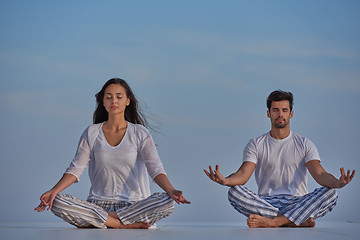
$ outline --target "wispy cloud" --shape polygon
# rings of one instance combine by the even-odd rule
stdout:
[[[159,83],[163,81],[186,82],[194,84],[216,84],[241,89],[246,88],[259,77],[265,77],[264,79],[275,79],[279,82],[292,82],[297,85],[304,85],[311,84],[315,86],[354,92],[360,92],[359,80],[360,72],[357,67],[350,67],[349,64],[359,61],[359,50],[351,45],[344,46],[317,36],[303,36],[299,39],[295,36],[291,36],[287,39],[271,39],[257,40],[241,38],[237,35],[221,35],[208,32],[196,32],[189,30],[159,29],[151,29],[151,34],[143,33],[146,41],[136,44],[132,47],[117,47],[110,58],[115,61],[120,53],[132,58],[125,60],[120,60],[127,70],[138,77]],[[154,36],[160,36],[167,32],[167,38],[163,38],[150,48],[144,42],[155,42]]]
[[[58,90],[41,89],[30,91],[32,90],[1,91],[0,96],[1,108],[6,110],[6,112],[16,112],[24,115],[25,116],[40,116],[53,118],[70,120],[83,118],[89,115],[93,109],[89,105],[84,103],[88,98],[84,92],[72,90]]]

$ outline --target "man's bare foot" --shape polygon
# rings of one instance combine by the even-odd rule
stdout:
[[[309,219],[308,219],[298,227],[308,227],[312,228],[310,227],[315,227],[316,223],[313,219],[311,216]]]
[[[255,228],[272,227],[276,227],[274,224],[274,220],[271,218],[264,217],[259,215],[251,214],[250,214],[247,220],[247,225],[251,228]]]
[[[310,218],[307,220],[302,224],[299,226],[310,227],[315,227],[316,223],[313,219],[314,218]]]
[[[273,218],[264,217],[259,215],[251,214],[250,214],[247,220],[247,225],[251,228],[257,228],[278,227],[315,227],[315,222],[312,217],[308,219],[303,223],[299,226],[296,225],[289,220],[284,216],[283,215],[279,215]]]

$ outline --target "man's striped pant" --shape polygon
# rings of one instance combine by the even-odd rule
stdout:
[[[272,218],[277,216],[280,214],[284,216],[298,226],[311,217],[315,219],[323,216],[330,212],[336,205],[338,196],[334,189],[327,188],[323,187],[315,189],[314,191],[303,196],[286,196],[282,195],[274,196],[259,196],[243,186],[238,185],[230,188],[228,194],[228,198],[231,205],[240,213],[248,217],[251,214],[255,214],[266,217]]]
[[[165,193],[155,193],[145,199],[134,203],[124,202],[89,201],[84,201],[70,195],[64,194],[58,194],[54,201],[51,209],[54,214],[69,223],[78,227],[89,227],[106,228],[105,224],[109,212],[115,211],[121,222],[125,225],[131,224],[137,222],[142,222],[147,223],[151,226],[160,220],[170,215],[174,209],[174,201]]]

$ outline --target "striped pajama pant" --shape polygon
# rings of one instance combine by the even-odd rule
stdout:
[[[238,185],[230,188],[228,192],[228,198],[231,205],[240,213],[248,217],[251,214],[255,214],[266,217],[273,218],[280,214],[284,216],[298,226],[311,217],[315,219],[323,216],[330,212],[336,205],[338,196],[334,189],[327,188],[323,187],[315,189],[314,191],[303,196],[270,196],[266,197],[257,195],[245,187]]]
[[[137,222],[143,222],[147,223],[151,226],[160,220],[170,215],[174,209],[174,201],[165,193],[155,193],[145,199],[134,203],[126,202],[113,202],[92,200],[88,201],[84,201],[70,195],[64,194],[58,194],[54,201],[51,209],[54,214],[69,223],[78,227],[89,227],[106,228],[105,223],[108,216],[108,212],[112,212],[115,211],[121,222],[125,225],[131,224]]]

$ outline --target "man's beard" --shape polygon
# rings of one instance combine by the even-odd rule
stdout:
[[[277,128],[283,128],[287,126],[288,122],[287,122],[285,121],[287,120],[283,119],[284,122],[282,123],[278,123],[276,122],[279,118],[275,120],[274,126]]]

